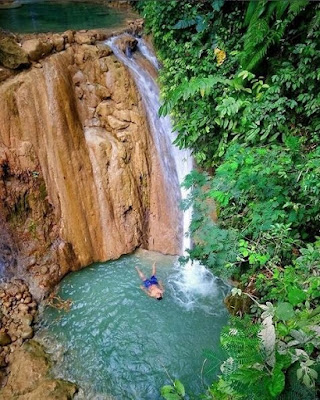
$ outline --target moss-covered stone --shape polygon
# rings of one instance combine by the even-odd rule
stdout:
[[[229,312],[233,315],[243,315],[249,312],[250,310],[250,306],[251,306],[253,302],[252,301],[249,297],[245,296],[241,296],[237,295],[233,296],[234,295],[230,295],[226,297],[224,301],[227,308]]]
[[[11,35],[7,35],[0,32],[0,64],[7,68],[12,69],[16,69],[23,66],[27,66],[30,64],[28,59],[28,55],[26,53],[19,45],[15,40],[15,38]]]

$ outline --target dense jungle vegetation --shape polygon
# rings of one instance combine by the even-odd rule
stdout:
[[[235,286],[226,302],[233,315],[228,326],[221,332],[221,344],[227,354],[218,377],[200,398],[205,399],[316,399],[319,380],[320,316],[320,233],[320,157],[319,136],[320,132],[319,99],[320,60],[319,37],[320,8],[318,3],[305,0],[277,1],[172,0],[164,1],[138,1],[137,7],[146,20],[146,32],[152,34],[163,68],[159,77],[163,96],[162,115],[171,114],[178,134],[176,145],[191,148],[198,167],[186,178],[184,185],[191,190],[190,199],[183,204],[184,208],[193,207],[192,235],[195,245],[189,252],[189,258],[202,260],[217,276],[235,281]],[[192,398],[192,394],[186,394],[182,383],[177,380],[172,385],[161,388],[163,397],[169,400]],[[216,362],[214,355],[209,352],[206,359]]]

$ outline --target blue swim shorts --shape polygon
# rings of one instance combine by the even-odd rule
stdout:
[[[149,287],[153,285],[157,285],[158,283],[158,279],[157,281],[156,275],[155,277],[154,275],[149,278],[151,279],[145,279],[147,280],[143,281],[144,286],[148,289]]]

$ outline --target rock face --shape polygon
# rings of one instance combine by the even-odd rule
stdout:
[[[79,44],[79,36],[77,42],[70,45],[67,50],[52,55],[29,69],[0,84],[0,243],[7,248],[7,260],[16,274],[26,277],[33,292],[38,295],[37,288],[47,289],[54,286],[66,273],[96,261],[114,259],[133,250],[139,246],[169,254],[179,254],[181,245],[176,226],[165,225],[166,195],[161,189],[151,182],[151,176],[161,176],[154,154],[155,150],[146,120],[141,98],[128,72],[107,47],[102,45]],[[151,200],[162,204],[151,204]],[[163,227],[157,230],[157,223]]]
[[[131,53],[136,50],[138,42],[137,39],[132,36],[127,34],[128,35],[123,35],[118,38],[117,42],[116,42],[118,47],[119,47],[122,52],[127,53],[127,52]]]
[[[49,41],[45,41],[35,38],[36,39],[31,39],[27,40],[22,44],[22,48],[28,56],[31,61],[36,61],[45,56],[51,53],[53,46],[53,44]]]
[[[23,281],[14,279],[9,282],[1,284],[0,289],[0,376],[2,371],[1,368],[5,367],[9,361],[9,355],[21,345],[25,339],[33,338],[33,329],[32,325],[37,312],[37,304],[34,300],[26,284]]]
[[[72,383],[58,379],[53,379],[48,375],[50,367],[50,362],[41,345],[35,341],[32,340],[27,342],[10,356],[11,369],[6,387],[0,393],[0,400],[16,399],[31,400],[38,400],[42,399],[51,400],[67,400],[72,399],[77,390],[76,386]]]

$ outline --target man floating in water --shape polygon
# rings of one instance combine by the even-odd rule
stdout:
[[[137,266],[135,267],[139,276],[143,282],[143,286],[142,284],[140,287],[148,296],[158,299],[156,300],[160,300],[163,298],[164,288],[161,282],[157,280],[156,273],[156,263],[153,263],[152,274],[152,275],[148,280],[142,272]]]

